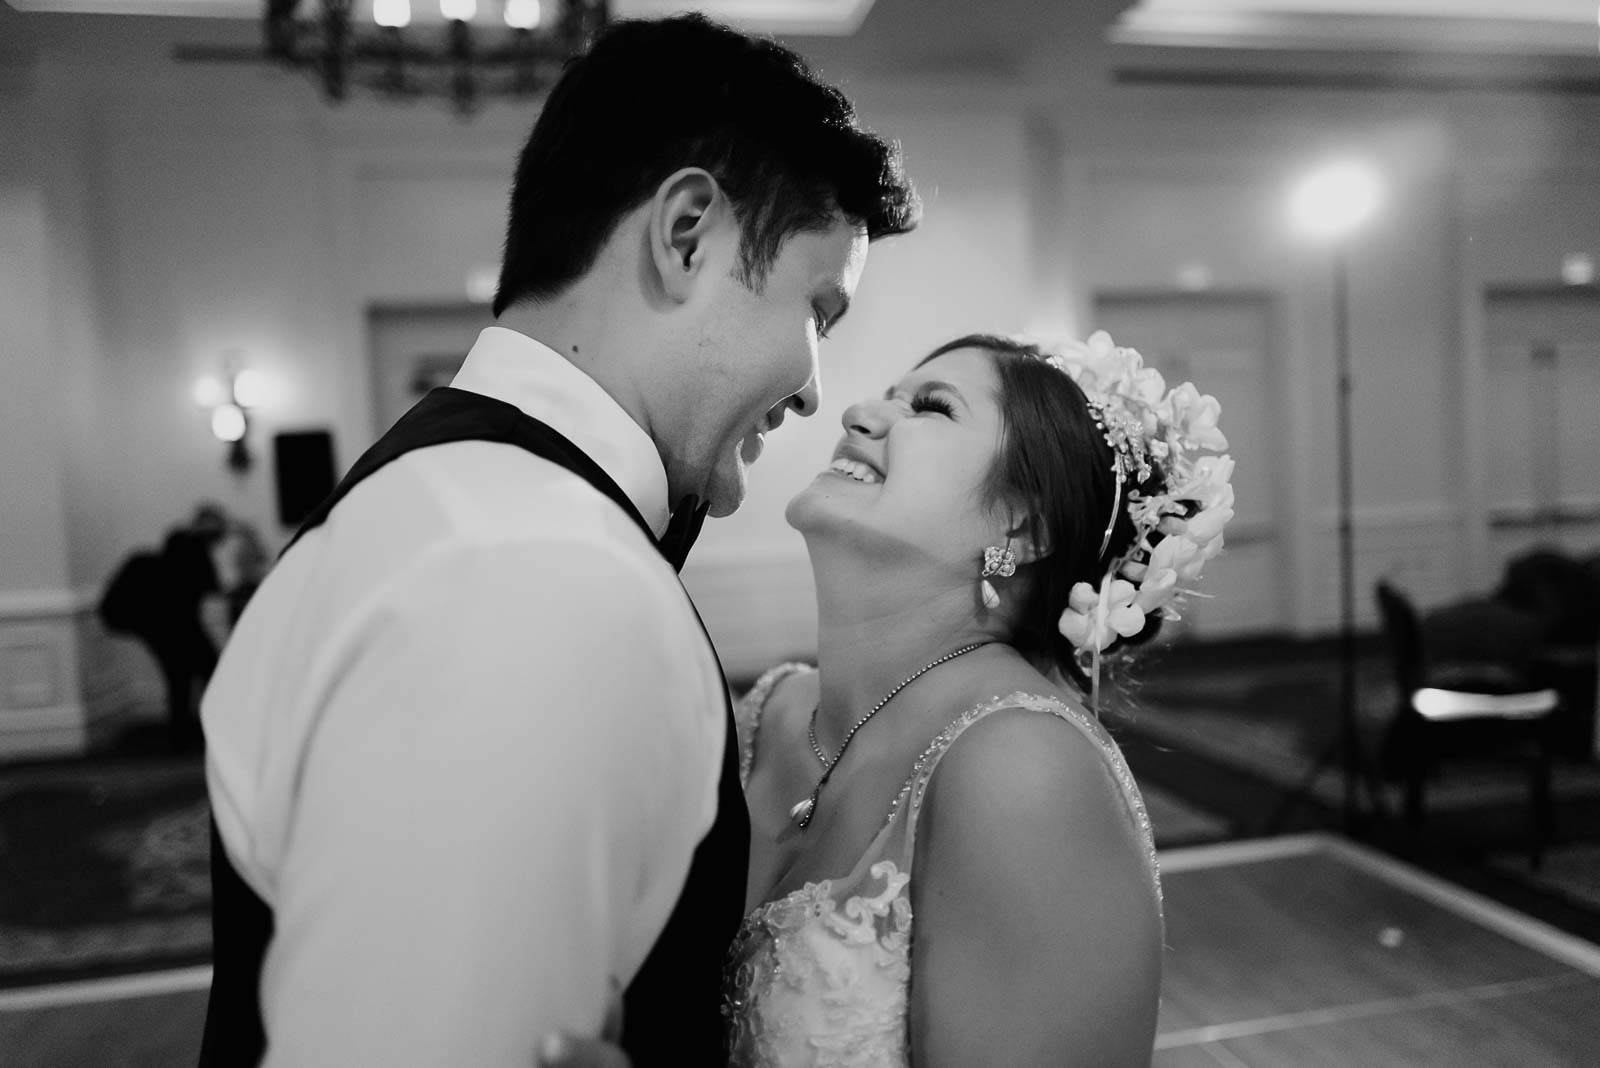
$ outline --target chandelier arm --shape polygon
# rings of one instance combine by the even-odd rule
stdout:
[[[298,0],[263,0],[261,49],[180,45],[173,50],[174,58],[186,62],[266,62],[311,74],[328,100],[341,103],[353,88],[372,89],[394,98],[442,97],[461,115],[470,115],[489,97],[530,97],[554,84],[570,58],[585,49],[610,20],[609,0],[546,0],[547,7],[560,7],[536,27],[493,27],[455,22],[441,35],[389,26],[368,26],[353,21],[353,0],[322,0],[315,4]]]

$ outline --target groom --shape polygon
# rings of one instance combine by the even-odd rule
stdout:
[[[201,1063],[213,1065],[531,1065],[547,1032],[595,1033],[614,983],[625,987],[623,1045],[635,1064],[720,1064],[720,965],[741,916],[748,832],[724,678],[675,570],[702,517],[734,512],[766,432],[817,407],[817,341],[845,312],[872,239],[913,229],[920,210],[893,148],[860,128],[847,101],[787,50],[693,17],[616,25],[554,87],[517,165],[495,313],[450,388],[431,393],[366,454],[296,538],[241,620],[202,705],[214,826],[216,968]]]

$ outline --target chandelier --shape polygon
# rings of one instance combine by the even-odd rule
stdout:
[[[353,87],[371,89],[393,99],[447,98],[459,115],[470,115],[486,97],[533,96],[552,84],[568,58],[583,51],[609,18],[607,0],[482,0],[495,11],[494,17],[480,17],[480,0],[437,0],[440,22],[412,26],[412,0],[372,0],[370,25],[355,15],[353,0],[318,0],[313,12],[311,0],[265,0],[264,50],[240,51],[215,48],[179,48],[176,58],[191,61],[266,61],[307,72],[319,82],[328,101],[342,102]]]

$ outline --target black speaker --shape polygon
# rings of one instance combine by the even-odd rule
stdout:
[[[329,430],[277,433],[273,440],[278,517],[281,525],[287,528],[297,528],[336,487],[336,472],[332,436]]]

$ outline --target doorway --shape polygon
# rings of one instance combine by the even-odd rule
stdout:
[[[374,306],[368,312],[368,322],[375,437],[382,434],[432,388],[449,385],[480,331],[494,322],[484,305],[463,303],[444,305],[397,306]]]

